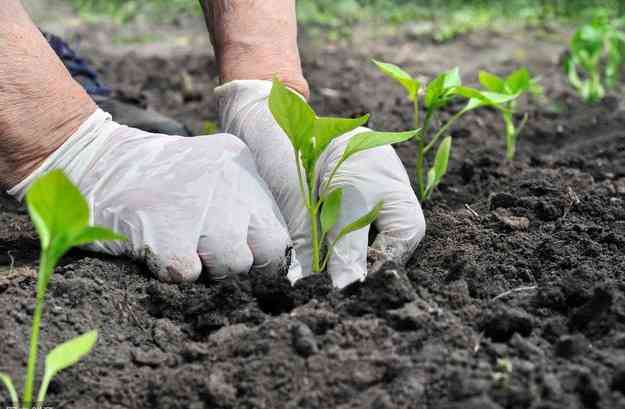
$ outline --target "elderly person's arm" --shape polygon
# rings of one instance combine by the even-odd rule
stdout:
[[[291,244],[284,221],[266,185],[258,174],[251,154],[245,145],[232,135],[224,134],[193,138],[155,134],[119,125],[98,108],[77,82],[71,77],[27,14],[19,0],[3,0],[0,10],[0,185],[20,201],[31,183],[40,175],[53,169],[62,169],[85,195],[90,205],[93,223],[111,228],[128,237],[129,241],[95,244],[90,249],[116,255],[127,255],[145,263],[159,279],[171,282],[192,281],[205,269],[215,278],[222,278],[230,274],[247,273],[251,268],[277,270],[284,268],[290,254]]]

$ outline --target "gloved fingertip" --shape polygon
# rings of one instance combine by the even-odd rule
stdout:
[[[146,251],[145,262],[152,273],[160,280],[164,282],[173,283],[193,282],[197,280],[201,274],[202,270],[202,264],[199,258],[196,254],[191,254],[187,256],[179,255],[164,257],[159,256],[150,251]]]
[[[414,252],[423,237],[425,230],[423,229],[408,239],[398,238],[388,234],[383,233],[379,233],[371,247],[371,252],[375,254],[375,261],[380,262],[391,260],[402,266],[406,264]]]
[[[347,252],[343,253],[339,249],[335,249],[334,253],[331,255],[330,262],[328,266],[328,271],[331,277],[334,287],[341,290],[351,284],[360,281],[360,282],[364,281],[367,275],[367,271],[366,258],[359,254],[351,253]]]

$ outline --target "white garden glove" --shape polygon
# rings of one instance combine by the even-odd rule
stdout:
[[[284,268],[291,245],[285,223],[266,185],[257,172],[252,156],[246,146],[232,135],[223,134],[192,138],[154,134],[116,124],[107,113],[98,110],[54,153],[32,174],[9,192],[19,200],[23,198],[28,187],[39,175],[54,169],[61,169],[79,187],[90,205],[92,224],[102,225],[128,237],[128,241],[97,243],[87,248],[114,255],[127,255],[144,262],[159,279],[170,283],[197,280],[204,266],[213,278],[218,279],[231,274],[248,272],[250,268],[273,269]],[[301,268],[293,263],[291,274],[298,274]]]
[[[247,144],[254,156],[259,172],[268,184],[287,223],[302,269],[302,274],[292,272],[289,277],[292,283],[311,272],[311,241],[309,217],[300,191],[293,149],[289,140],[274,120],[267,104],[272,85],[270,81],[234,81],[215,89],[219,102],[220,119],[225,131],[238,136]],[[371,248],[400,263],[405,263],[425,234],[425,223],[421,207],[411,186],[404,167],[392,147],[385,146],[356,154],[344,163],[333,180],[329,192],[339,187],[343,188],[341,215],[337,224],[328,236],[329,241],[333,241],[343,227],[370,211],[379,200],[384,200],[384,206],[375,224],[380,233]],[[350,234],[339,242],[330,259],[328,270],[335,286],[340,289],[367,276],[368,228]],[[350,138],[355,135],[369,130],[360,128],[333,141],[319,160],[317,166],[319,189],[341,156]]]

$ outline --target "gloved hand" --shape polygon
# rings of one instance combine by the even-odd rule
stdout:
[[[215,89],[219,102],[220,117],[224,130],[241,138],[248,146],[254,156],[259,172],[268,184],[287,223],[302,269],[302,273],[293,272],[288,276],[292,283],[311,272],[311,241],[309,217],[300,193],[293,149],[287,137],[274,120],[269,110],[267,100],[273,84],[268,81],[234,81]],[[384,200],[384,206],[375,224],[380,233],[371,248],[400,263],[405,263],[425,234],[425,223],[421,207],[411,186],[404,167],[392,147],[386,146],[356,154],[344,163],[333,180],[329,190],[339,187],[344,188],[340,220],[328,236],[328,240],[334,240],[341,228],[368,212],[380,200]],[[367,274],[368,228],[350,234],[338,243],[328,265],[329,273],[336,287],[341,288],[359,280],[364,280]],[[317,166],[319,185],[317,189],[322,186],[342,154],[350,138],[368,129],[360,128],[333,141],[319,160]]]
[[[97,243],[87,248],[114,255],[127,255],[144,262],[159,279],[169,282],[191,281],[197,279],[204,265],[213,278],[219,279],[234,273],[246,273],[253,266],[259,269],[275,269],[283,267],[289,257],[291,244],[284,220],[266,185],[257,172],[252,156],[246,146],[234,136],[223,134],[192,138],[155,134],[119,125],[111,120],[110,116],[99,109],[55,152],[32,174],[8,192],[21,200],[30,184],[42,173],[55,169],[62,169],[87,198],[91,209],[92,224],[102,225],[128,237],[128,241]],[[298,274],[299,265],[291,264],[292,274]]]

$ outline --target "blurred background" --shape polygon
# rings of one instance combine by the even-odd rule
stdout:
[[[401,91],[390,84],[387,89],[377,82],[382,78],[369,61],[372,57],[395,63],[426,79],[445,69],[460,65],[463,77],[471,84],[480,68],[505,73],[523,64],[549,84],[547,92],[555,97],[549,109],[556,110],[561,97],[558,93],[567,88],[561,61],[567,51],[572,33],[583,23],[600,14],[616,19],[625,15],[625,1],[619,0],[298,0],[298,13],[301,24],[301,46],[306,74],[313,85],[313,101],[322,113],[351,115],[383,109],[371,94],[383,92],[391,99],[402,97]],[[218,128],[212,88],[218,83],[213,56],[198,0],[23,0],[37,24],[43,29],[59,35],[92,64],[120,98],[140,106],[156,109],[183,122],[195,133],[206,133]],[[391,115],[374,116],[373,126],[402,129],[410,116],[410,108],[388,102]],[[375,91],[369,84],[376,82]]]

